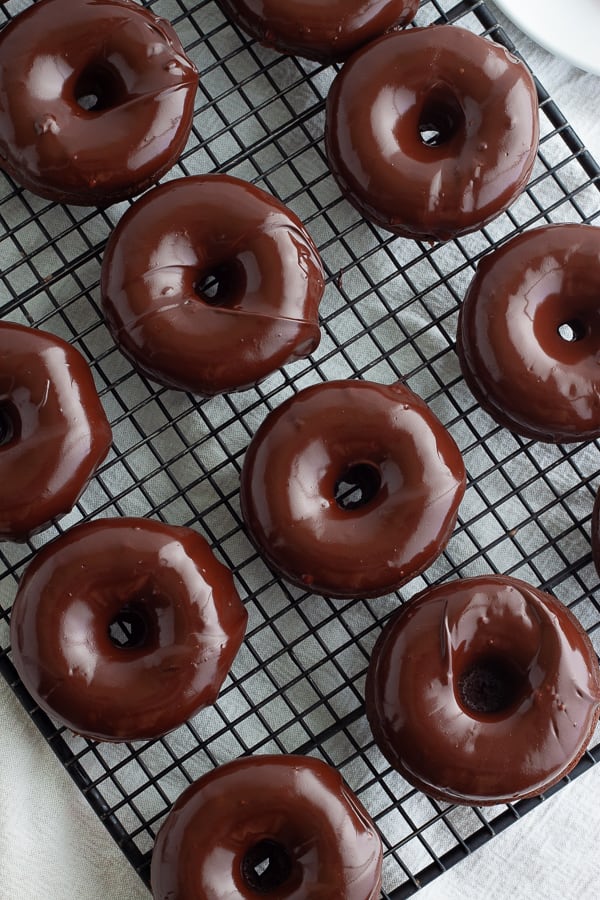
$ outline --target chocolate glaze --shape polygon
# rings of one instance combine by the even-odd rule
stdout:
[[[451,535],[465,487],[465,472],[461,455],[452,438],[422,400],[401,384],[383,385],[360,381],[335,381],[306,388],[269,414],[248,447],[241,475],[241,508],[249,534],[265,559],[291,581],[318,594],[342,597],[374,597],[390,592],[420,573],[438,556]],[[362,495],[345,507],[338,501],[339,485],[355,485]]]
[[[317,759],[292,755],[243,758],[219,767],[192,784],[176,802],[158,834],[152,859],[151,880],[154,900],[196,900],[202,896],[214,900],[268,896],[276,900],[374,900],[379,897],[382,854],[381,842],[372,821],[358,800],[335,770]],[[260,861],[271,860],[261,888],[253,884],[252,860]]]
[[[108,243],[102,266],[102,299],[108,324],[118,345],[141,373],[167,386],[206,396],[250,387],[286,363],[308,355],[319,344],[318,307],[324,288],[323,269],[317,250],[298,218],[276,199],[244,181],[223,175],[191,177],[172,181],[149,193],[126,213]],[[217,283],[211,297],[204,286],[211,276]]]
[[[464,377],[479,404],[500,424],[526,437],[549,442],[573,442],[600,437],[600,228],[579,224],[543,226],[518,235],[482,259],[462,305],[457,332],[457,349]]]
[[[104,205],[127,198],[146,189],[171,167],[185,146],[191,127],[198,76],[170,24],[128,0],[42,0],[18,15],[0,34],[0,166],[17,182],[42,197],[70,204]]]
[[[70,511],[110,448],[112,433],[96,390],[89,366],[77,350],[58,337],[13,323],[0,322],[0,508],[0,540],[22,541],[49,525],[51,521]]]
[[[39,551],[20,582],[11,617],[11,640],[15,667],[35,702],[50,715],[79,734],[98,740],[115,741],[152,739],[172,730],[214,701],[243,639],[247,617],[228,569],[215,559],[206,541],[193,530],[144,519],[122,518],[79,524]],[[129,623],[132,637],[127,643],[113,634],[115,619]]]
[[[369,42],[394,27],[408,24],[414,17],[419,5],[419,0],[326,0],[224,0],[217,1],[234,23],[246,31],[258,41],[283,53],[305,57],[327,63],[344,59],[360,46]]]
[[[326,144],[331,169],[344,195],[365,218],[395,233],[407,237],[446,240],[481,227],[507,208],[525,187],[535,161],[539,130],[535,85],[526,67],[499,45],[457,26],[433,26],[394,32],[375,41],[353,55],[333,82],[327,101]]]
[[[583,753],[595,727],[600,707],[600,676],[597,657],[585,632],[570,611],[554,598],[514,578],[483,575],[427,589],[398,612],[385,627],[373,651],[366,684],[366,710],[375,740],[388,760],[412,785],[439,799],[467,804],[495,804],[540,794],[569,772]],[[487,705],[492,711],[478,711],[466,705],[465,698],[472,706]]]

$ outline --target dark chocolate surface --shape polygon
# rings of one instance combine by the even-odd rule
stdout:
[[[526,437],[549,442],[573,442],[599,437],[600,431],[600,228],[581,224],[562,224],[539,227],[518,235],[482,259],[462,305],[457,332],[457,349],[464,377],[480,405],[501,425]]]
[[[334,81],[327,98],[326,146],[331,170],[345,196],[367,220],[405,237],[445,240],[479,228],[507,208],[526,186],[535,160],[539,130],[537,100],[534,82],[525,66],[501,46],[464,29],[450,25],[408,29],[386,35],[354,54]]]
[[[20,582],[11,617],[11,635],[14,664],[25,686],[41,708],[75,732],[94,739],[113,741],[152,739],[166,733],[215,700],[244,637],[247,615],[236,591],[230,571],[215,558],[205,540],[191,529],[166,525],[151,519],[104,519],[76,526],[38,552]],[[133,625],[131,645],[118,645],[110,630],[119,617]]]
[[[0,34],[0,167],[19,183],[42,197],[70,204],[104,205],[136,195],[153,183],[172,166],[183,149],[190,133],[198,76],[170,23],[128,0],[41,0],[16,17]]]
[[[112,437],[111,429],[98,396],[89,366],[78,350],[54,335],[13,323],[0,322],[0,540],[22,541],[48,525],[50,521],[70,511],[110,448]]]
[[[401,384],[383,385],[361,381],[335,381],[306,388],[269,414],[257,432],[246,453],[241,476],[241,506],[247,529],[265,559],[291,581],[313,592],[340,597],[366,597],[387,594],[419,573],[437,557],[451,536],[465,485],[464,465],[456,443],[422,400]],[[364,501],[344,507],[336,499],[337,486],[345,479],[361,483]]]
[[[583,753],[595,727],[600,706],[600,676],[597,657],[584,630],[563,603],[519,580],[498,576],[483,576],[440,585],[423,592],[399,611],[385,627],[375,647],[368,673],[366,688],[367,716],[377,743],[388,760],[410,783],[438,799],[467,804],[498,804],[541,793],[570,771]]]
[[[152,888],[154,900],[184,900],[268,897],[277,900],[373,900],[379,896],[382,853],[381,842],[373,822],[336,770],[317,759],[298,756],[265,756],[245,758],[220,766],[191,785],[177,801],[159,832],[152,859]],[[271,852],[272,880],[282,882],[266,891],[257,891],[248,884],[249,860],[260,855]]]
[[[104,256],[102,271],[102,298],[108,325],[120,348],[143,374],[170,387],[207,395],[248,388],[288,362],[308,355],[319,344],[318,308],[324,285],[323,269],[316,247],[297,217],[276,199],[246,182],[224,175],[181,178],[155,189],[131,208],[113,233]],[[211,277],[215,283],[212,296],[203,291],[203,286]]]
[[[343,59],[359,47],[394,27],[408,24],[413,18],[419,6],[418,0],[237,0],[236,0],[218,0],[219,4],[233,21],[260,42],[288,54],[318,60],[325,63]]]

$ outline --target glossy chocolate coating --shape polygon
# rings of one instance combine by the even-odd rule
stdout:
[[[457,349],[464,377],[479,404],[500,424],[526,437],[549,442],[574,442],[600,437],[600,228],[579,224],[545,226],[522,233],[482,259],[462,305],[457,332]],[[563,328],[567,329],[567,338],[560,335]]]
[[[317,250],[298,218],[276,199],[244,181],[223,175],[180,178],[151,191],[127,212],[110,238],[102,266],[102,296],[107,322],[118,345],[141,373],[167,386],[206,396],[248,388],[285,364],[310,354],[319,344],[318,308],[324,286],[323,269]],[[204,294],[202,285],[210,275],[217,280],[215,295]]]
[[[305,57],[327,63],[343,59],[360,47],[394,27],[408,24],[415,16],[420,0],[319,0],[218,0],[219,5],[234,22],[258,41],[283,53]]]
[[[506,209],[526,186],[535,160],[539,131],[535,85],[526,67],[499,45],[459,27],[446,25],[396,31],[375,41],[353,55],[336,78],[327,97],[326,146],[331,169],[344,195],[365,218],[401,236],[443,241],[479,228]]]
[[[361,381],[335,381],[306,388],[269,414],[248,447],[241,475],[241,509],[250,535],[264,558],[291,581],[316,593],[340,597],[371,597],[389,593],[424,570],[439,555],[451,535],[465,487],[465,473],[462,458],[454,440],[421,399],[401,384],[382,385]],[[336,500],[337,485],[355,471],[368,472],[375,488],[365,502],[347,509]]]
[[[145,190],[173,165],[185,146],[191,127],[198,76],[195,67],[186,57],[172,25],[129,0],[42,0],[18,15],[0,34],[0,167],[16,181],[43,198],[71,204],[107,205]]]
[[[159,832],[152,859],[151,881],[154,900],[186,900],[270,897],[274,900],[373,900],[379,896],[382,854],[381,842],[373,823],[359,801],[334,769],[317,759],[291,755],[287,756],[255,756],[228,763],[205,775],[187,789],[177,801]],[[278,886],[256,892],[248,883],[245,876],[248,854],[265,843],[279,849],[287,859],[289,873]]]
[[[99,740],[116,741],[153,739],[175,728],[215,700],[243,639],[247,617],[228,569],[217,561],[205,540],[193,530],[144,519],[104,519],[76,526],[39,552],[21,579],[11,616],[11,640],[15,667],[35,702],[50,715],[80,735]],[[122,646],[111,637],[111,625],[118,616],[132,621],[137,638],[131,646]]]
[[[570,771],[583,753],[597,722],[600,700],[600,676],[597,657],[585,632],[570,611],[554,598],[514,578],[483,576],[445,584],[425,591],[399,611],[385,627],[373,651],[366,684],[366,712],[377,744],[392,766],[417,788],[439,799],[466,804],[497,804],[541,793]],[[508,704],[494,712],[475,711],[463,703],[459,682],[476,665],[501,667],[510,681]]]
[[[54,335],[9,322],[0,322],[0,540],[22,541],[49,525],[51,521],[70,511],[110,448],[112,433],[96,390],[88,364],[76,349]]]

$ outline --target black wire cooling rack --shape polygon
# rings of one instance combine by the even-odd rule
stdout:
[[[20,190],[0,175],[0,310],[3,318],[42,327],[73,342],[89,360],[114,432],[113,450],[71,515],[27,544],[0,547],[0,670],[131,863],[147,882],[153,839],[172,802],[191,781],[218,764],[249,752],[312,753],[335,765],[361,799],[380,828],[385,850],[383,898],[408,896],[539,803],[539,799],[485,809],[455,808],[426,798],[392,772],[374,745],[363,713],[363,686],[369,655],[383,622],[398,604],[432,582],[490,571],[512,574],[552,591],[573,609],[599,647],[600,606],[591,592],[598,586],[588,543],[591,507],[600,472],[599,445],[546,446],[525,441],[499,428],[477,407],[460,376],[454,345],[458,307],[478,258],[516,231],[549,221],[592,222],[599,216],[600,171],[540,84],[542,140],[529,190],[505,213],[480,232],[441,246],[393,238],[364,222],[342,198],[328,171],[323,145],[324,101],[336,68],[280,56],[251,42],[227,21],[214,1],[159,0],[145,4],[172,21],[201,74],[193,133],[181,160],[168,177],[220,171],[254,181],[283,200],[304,220],[319,245],[329,279],[322,307],[322,343],[310,360],[294,364],[248,392],[205,401],[157,387],[138,376],[114,346],[99,311],[99,272],[104,243],[127,204],[103,211],[55,206]],[[20,685],[10,661],[8,618],[17,580],[39,546],[82,519],[113,515],[146,515],[199,529],[233,571],[249,612],[248,636],[217,703],[168,737],[145,744],[103,745],[89,742],[55,726],[34,704]],[[241,526],[238,497],[239,467],[249,439],[269,411],[302,386],[334,377],[362,377],[387,383],[400,378],[428,402],[461,447],[468,472],[468,487],[454,536],[439,560],[398,595],[373,601],[335,602],[311,595],[279,582],[255,553]],[[485,3],[425,0],[415,23],[456,22],[514,49]],[[0,11],[0,24],[30,4],[25,0],[8,0]],[[597,738],[571,777],[591,766],[600,756]]]

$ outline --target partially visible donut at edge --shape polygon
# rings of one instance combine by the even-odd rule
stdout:
[[[368,221],[404,237],[444,241],[480,228],[505,210],[525,188],[535,162],[539,136],[538,104],[534,81],[525,65],[500,45],[458,26],[440,25],[394,32],[375,40],[351,56],[333,82],[327,98],[326,147],[331,170],[343,194]]]
[[[308,356],[320,342],[318,310],[324,287],[323,267],[316,246],[297,216],[274,197],[245,181],[225,175],[206,175],[174,180],[151,191],[128,210],[112,234],[103,258],[101,281],[102,301],[107,323],[117,344],[139,372],[160,384],[204,396],[248,389],[287,363]]]
[[[152,185],[177,162],[190,134],[199,76],[170,23],[130,0],[41,0],[20,13],[0,33],[0,167],[17,182],[43,198],[68,204],[105,206],[131,197]]]
[[[531,229],[514,237],[481,259],[460,309],[457,331],[457,350],[463,375],[477,402],[499,424],[524,437],[540,441],[565,443],[589,440],[600,436],[600,228],[582,224],[554,224]]]
[[[419,0],[328,0],[316,3],[312,0],[217,0],[230,19],[258,41],[283,53],[316,60],[325,63],[342,60],[358,48],[393,28],[407,25],[414,17],[419,5]]]
[[[3,321],[0,327],[0,541],[24,541],[72,509],[110,449],[112,432],[96,388],[89,365],[77,349],[55,335],[15,323]]]
[[[267,896],[283,900],[376,900],[380,895],[382,856],[381,840],[370,816],[336,770],[319,759],[297,755],[258,755],[234,760],[209,772],[187,788],[174,804],[158,834],[152,858],[151,879],[154,900],[228,900],[235,897],[241,900]]]

